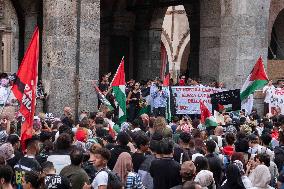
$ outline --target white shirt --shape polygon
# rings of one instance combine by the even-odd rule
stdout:
[[[271,97],[273,92],[275,89],[276,88],[272,85],[270,86],[266,85],[263,89],[263,93],[265,94],[265,98],[264,101],[265,103],[269,103]]]
[[[99,186],[107,186],[108,182],[108,173],[105,171],[100,171],[96,176],[93,181],[92,184],[91,183],[93,189],[98,189]]]

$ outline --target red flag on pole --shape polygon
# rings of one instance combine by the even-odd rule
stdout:
[[[36,92],[38,72],[39,47],[39,31],[37,27],[34,32],[33,36],[17,73],[15,81],[12,87],[12,91],[20,104],[20,108],[19,112],[22,114],[23,118],[21,129],[21,140],[23,149],[25,149],[25,140],[32,137],[33,122],[35,110],[36,96]]]
[[[206,106],[202,101],[200,101],[200,105],[201,117],[201,123],[204,124],[207,118],[211,116],[211,114],[209,110]]]

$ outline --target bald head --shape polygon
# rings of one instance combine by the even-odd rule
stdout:
[[[214,133],[216,134],[214,135],[221,136],[223,133],[223,127],[221,126],[217,126],[215,129]]]
[[[69,112],[70,113],[71,112],[71,108],[69,107],[64,107],[64,112]]]

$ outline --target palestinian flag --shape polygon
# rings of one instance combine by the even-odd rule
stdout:
[[[170,95],[171,93],[170,88],[169,84],[170,86],[170,74],[167,74],[164,79],[163,82],[163,87],[165,91],[169,94],[169,97],[167,101],[166,114],[166,119],[169,121],[171,121],[171,115],[172,117],[171,113],[170,100]]]
[[[96,84],[94,84],[95,89],[98,95],[99,100],[103,103],[101,104],[104,104],[110,111],[114,110],[114,109],[111,104],[107,99],[105,96],[100,90]]]
[[[243,86],[241,90],[240,96],[242,103],[242,109],[246,109],[247,112],[250,113],[252,109],[253,103],[253,93],[257,90],[263,88],[268,82],[268,78],[264,68],[262,57],[260,57],[256,63],[254,67]]]
[[[215,118],[215,117],[212,116],[209,110],[206,106],[202,101],[200,101],[200,105],[201,117],[201,123],[206,125],[207,127],[214,126],[212,127],[216,126],[214,127],[218,126],[217,122]]]
[[[126,121],[127,117],[126,116],[126,97],[125,88],[126,84],[125,80],[124,63],[124,58],[122,58],[121,62],[115,75],[111,84],[112,90],[119,108],[119,122],[120,124]]]

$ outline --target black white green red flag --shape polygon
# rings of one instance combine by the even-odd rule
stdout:
[[[127,120],[126,111],[126,94],[125,89],[126,87],[124,65],[124,59],[123,57],[119,66],[111,84],[112,89],[119,109],[119,122],[120,124],[126,121]]]
[[[251,113],[253,105],[253,93],[257,90],[262,88],[268,83],[268,79],[263,63],[262,57],[260,57],[256,63],[253,69],[242,87],[241,91],[240,96],[242,103],[242,109],[247,109],[245,110],[249,113]]]

